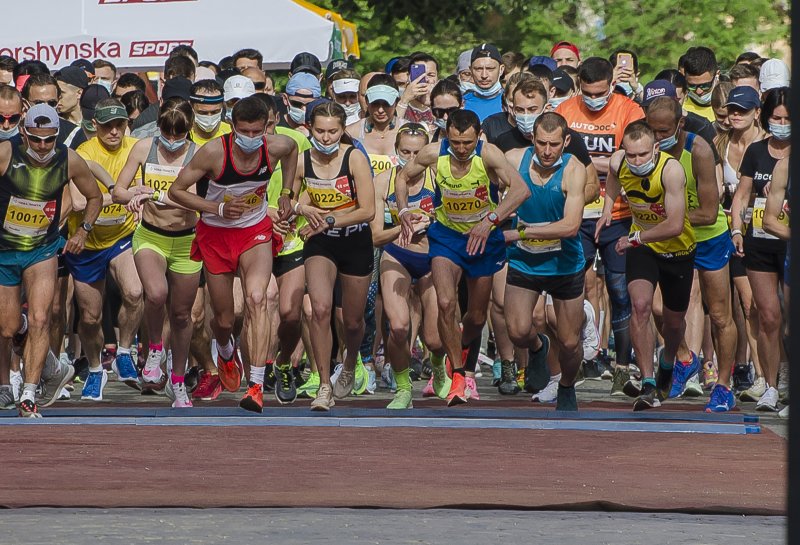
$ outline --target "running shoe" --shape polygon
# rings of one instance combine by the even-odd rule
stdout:
[[[751,402],[758,402],[767,390],[767,386],[764,377],[757,377],[751,387],[740,394],[738,398],[742,401]]]
[[[706,360],[703,364],[702,368],[703,378],[703,389],[707,391],[713,390],[718,380],[718,370],[716,365],[713,360]]]
[[[207,401],[212,401],[217,399],[222,392],[223,389],[218,375],[207,371],[203,371],[200,376],[197,386],[192,394],[192,398]]]
[[[465,376],[465,393],[468,399],[472,399],[478,401],[480,400],[480,397],[475,379],[474,377]]]
[[[561,376],[560,374],[557,376],[551,378],[546,387],[532,396],[531,400],[532,402],[547,403],[552,403],[556,402],[559,388],[559,383]]]
[[[680,397],[684,392],[689,379],[700,372],[700,364],[699,359],[694,352],[690,352],[691,356],[690,361],[686,362],[676,360],[673,366],[672,375],[672,384],[668,394],[669,399]],[[659,375],[663,369],[662,369],[659,362]],[[662,388],[658,389],[663,391]],[[702,387],[701,392],[702,395]]]
[[[297,399],[297,389],[295,383],[293,370],[290,363],[283,366],[275,366],[277,370],[277,378],[275,386],[275,394],[276,398],[280,404],[291,404]]]
[[[184,377],[184,381],[188,393],[192,394],[197,387],[199,383],[199,377],[200,371],[199,366],[194,366],[187,369]]]
[[[732,375],[733,385],[734,392],[740,393],[752,387],[755,380],[754,366],[749,362],[747,363],[739,363],[735,364]]]
[[[434,379],[435,378],[431,377],[422,391],[422,397],[433,397],[437,395],[434,389]]]
[[[335,400],[334,400],[331,386],[320,384],[315,398],[311,403],[311,411],[329,411],[335,404]]]
[[[517,384],[521,392],[524,388],[525,384],[525,379],[526,369],[527,368],[523,367],[522,368],[518,368],[516,372],[516,378]]]
[[[158,384],[161,382],[163,374],[162,367],[161,367],[166,361],[166,354],[164,350],[151,350],[148,355],[145,365],[142,371],[142,379],[143,383]]]
[[[377,385],[375,369],[371,367],[367,367],[367,384],[366,388],[365,393],[370,395],[374,395],[377,390]]]
[[[12,389],[11,389],[10,385],[0,385],[0,409],[5,410],[14,409],[16,405]]]
[[[641,394],[635,399],[633,406],[633,411],[640,411],[660,407],[660,403],[656,387],[649,383],[644,383],[641,390]]]
[[[498,387],[499,393],[503,395],[515,395],[521,391],[516,379],[516,365],[514,361],[504,360],[501,364],[501,378]]]
[[[550,340],[546,335],[539,333],[538,335],[543,345],[538,352],[528,349],[529,357],[525,377],[525,383],[524,388],[527,393],[534,393],[546,387],[549,382],[550,375],[549,368],[547,364],[547,357],[549,352]]]
[[[582,367],[585,379],[588,380],[598,381],[602,380],[603,373],[603,369],[597,358],[582,361],[581,366]]]
[[[383,364],[382,372],[381,381],[382,379],[381,387],[387,389],[388,389],[392,392],[396,392],[397,386],[392,367],[388,361]],[[436,371],[434,368],[434,375]]]
[[[557,390],[556,411],[578,411],[578,406],[576,394],[574,387],[565,387],[558,384]]]
[[[189,408],[194,406],[189,398],[189,395],[186,387],[185,382],[180,382],[172,385],[172,389],[174,393],[174,400],[172,404],[172,408]]]
[[[692,375],[687,382],[683,394],[684,397],[701,397],[704,395],[704,391],[703,387],[700,382],[700,373]]]
[[[112,369],[117,374],[118,379],[134,389],[140,389],[140,384],[137,370],[131,355],[119,353],[112,362]]]
[[[595,322],[595,312],[593,307],[588,300],[584,300],[583,311],[584,309],[584,319],[581,332],[581,340],[583,348],[583,359],[587,361],[593,360],[598,354],[600,347],[600,341],[599,332]]]
[[[88,359],[84,355],[74,360],[72,364],[75,371],[75,374],[72,380],[76,383],[85,383],[88,376],[89,370],[90,365]]]
[[[776,388],[769,386],[756,404],[755,410],[769,412],[778,412],[778,408],[779,394]]]
[[[332,388],[333,396],[337,399],[343,399],[352,393],[355,381],[355,370],[345,370],[341,363],[338,375],[335,380],[331,377],[332,383],[333,381]]]
[[[709,413],[714,412],[726,412],[732,410],[736,405],[734,393],[728,388],[721,384],[716,384],[711,393],[709,401],[705,407],[705,412]]]
[[[228,392],[237,392],[240,388],[242,377],[244,373],[244,369],[235,346],[231,358],[226,362],[218,352],[217,361],[218,375],[222,385]]]
[[[117,349],[114,345],[110,347],[104,347],[101,351],[101,366],[108,371],[112,371],[113,362],[116,356]]]
[[[447,406],[453,406],[467,403],[468,398],[466,392],[466,381],[464,375],[458,373],[454,373],[452,379],[451,387],[447,396]]]
[[[502,381],[502,362],[499,358],[493,361],[492,370],[492,386],[498,387]]]
[[[304,384],[297,389],[298,397],[316,398],[317,393],[320,384],[319,372],[312,372],[308,377]]]
[[[432,387],[435,395],[441,399],[446,399],[450,391],[452,384],[452,380],[451,376],[452,372],[449,366],[449,362],[446,361],[438,365],[434,363],[432,369],[433,373],[432,382]]]
[[[263,409],[263,388],[261,384],[249,383],[247,390],[239,404],[240,407],[249,411],[261,413]]]
[[[20,401],[18,408],[19,412],[19,416],[25,418],[42,418],[42,416],[39,412],[38,408],[35,402],[27,399]]]
[[[23,384],[24,380],[20,371],[13,371],[13,369],[10,373],[10,383],[14,397],[16,402],[19,402],[21,394],[23,388]]]
[[[780,410],[778,414],[779,418],[788,419],[789,417],[789,405],[787,405],[782,409]]]
[[[55,372],[51,376],[44,378],[42,382],[43,386],[43,390],[38,404],[41,409],[49,406],[55,402],[59,397],[64,386],[71,380],[74,375],[74,368],[70,365],[62,365],[56,358],[52,351],[48,351],[47,358],[55,361]]]
[[[629,373],[625,367],[620,365],[614,368],[610,395],[614,397],[622,396],[626,395],[624,388],[626,384],[631,378]],[[636,391],[640,391],[641,385],[639,384]]]
[[[352,393],[355,395],[363,395],[366,391],[369,379],[367,370],[360,355],[357,355],[356,365],[354,369],[354,379]]]
[[[58,396],[58,400],[60,401],[69,400],[71,397],[70,391],[65,387],[63,388],[62,388],[60,393]]]
[[[395,394],[392,401],[387,405],[387,409],[395,410],[412,409],[413,407],[412,398],[412,394],[411,390],[400,389]]]
[[[275,372],[275,366],[273,362],[268,362],[265,366],[265,373],[264,377],[263,390],[266,392],[271,392],[276,389],[277,380],[277,376]]]
[[[96,372],[89,372],[83,388],[81,400],[102,401],[103,399],[103,392],[108,380],[108,373],[104,368]]]

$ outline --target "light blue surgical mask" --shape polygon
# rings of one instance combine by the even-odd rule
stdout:
[[[318,141],[313,137],[311,137],[311,143],[314,148],[321,153],[325,155],[331,155],[336,152],[337,152],[340,146],[340,142],[338,141],[327,146],[323,144]]]
[[[6,131],[7,130],[0,129],[0,141],[8,140],[18,135],[19,133],[19,129],[18,125],[10,129]]]
[[[645,177],[649,175],[655,168],[655,154],[650,160],[642,165],[637,166],[632,164],[628,163],[628,168],[632,174],[638,177]]]
[[[621,82],[616,84],[616,85],[624,90],[626,96],[631,97],[635,94],[634,93],[633,89],[629,83],[627,82]]]
[[[233,112],[233,108],[226,108],[225,114],[225,118],[228,123],[231,124],[233,123],[232,116]]]
[[[186,142],[185,138],[175,141],[170,141],[166,139],[163,135],[159,135],[159,140],[161,144],[167,151],[171,152],[175,152],[179,150],[184,146]]]
[[[768,125],[770,134],[778,140],[787,140],[791,138],[791,124],[782,125],[769,122]]]
[[[305,121],[305,109],[299,108],[293,106],[289,106],[288,113],[289,116],[294,123],[298,125],[303,125]]]
[[[536,120],[539,116],[539,112],[534,114],[515,114],[515,121],[517,126],[522,133],[527,136],[531,135],[533,131]]]
[[[548,100],[548,103],[552,108],[554,110],[562,103],[571,97],[566,96],[564,97],[555,97]]]
[[[405,167],[408,162],[408,160],[403,158],[403,157],[398,155],[397,157],[398,165],[400,168]]]
[[[434,118],[434,123],[437,127],[443,131],[446,130],[446,120],[442,118]]]
[[[111,82],[102,79],[98,79],[98,80],[93,83],[95,83],[105,88],[109,93],[110,94],[112,94],[112,86]]]
[[[465,81],[461,81],[459,84],[462,94],[464,94],[471,91],[474,93],[477,87],[476,86],[473,82]]]
[[[355,118],[356,121],[359,116],[361,111],[361,107],[360,103],[356,102],[355,103],[346,105],[342,105],[343,109],[344,109],[349,123],[351,119]]]
[[[546,169],[555,169],[560,167],[563,163],[563,155],[559,156],[559,157],[554,163],[554,164],[548,167],[543,165],[540,161],[538,156],[535,152],[533,155],[533,162],[541,168]]]
[[[701,96],[697,95],[695,92],[691,91],[688,94],[688,96],[692,101],[701,106],[708,106],[711,102],[711,97],[712,93],[708,92]]]
[[[583,96],[584,102],[588,109],[596,112],[602,110],[607,104],[610,99],[611,94],[610,93],[607,95],[602,97],[594,98]]]
[[[448,146],[448,153],[454,158],[460,161],[469,161],[474,157],[476,156],[476,149],[472,151],[468,158],[464,159],[463,160],[456,155],[452,147]]]
[[[481,88],[478,86],[473,84],[474,88],[473,92],[478,95],[485,98],[490,98],[495,96],[502,92],[502,86],[498,80],[490,88],[486,89]]]
[[[235,143],[246,153],[252,153],[258,150],[264,144],[264,136],[262,135],[251,137],[243,135],[235,131]]]
[[[658,142],[659,149],[662,151],[666,151],[672,149],[677,143],[678,136],[677,135],[678,131],[676,128],[676,132],[673,135]]]

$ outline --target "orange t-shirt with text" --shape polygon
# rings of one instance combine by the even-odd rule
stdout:
[[[618,93],[612,93],[608,103],[601,111],[595,112],[588,109],[580,95],[575,96],[563,102],[555,111],[560,114],[566,119],[569,127],[582,135],[590,156],[595,157],[609,157],[620,149],[625,128],[632,122],[644,118],[644,113],[641,107],[634,101]],[[612,219],[618,219],[625,218],[631,215],[627,202],[620,196],[616,201],[612,210]],[[605,175],[600,175],[601,189],[604,196],[605,190]]]

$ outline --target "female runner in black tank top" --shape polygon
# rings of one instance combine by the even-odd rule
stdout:
[[[331,317],[334,284],[339,277],[343,294],[342,305],[347,354],[336,388],[337,397],[347,396],[353,388],[356,358],[364,333],[364,312],[373,264],[373,250],[371,233],[368,223],[375,215],[374,189],[368,161],[364,154],[354,148],[349,137],[344,134],[346,115],[343,107],[334,103],[322,103],[312,110],[310,126],[312,147],[300,156],[296,176],[302,192],[297,203],[291,203],[295,213],[305,216],[309,224],[299,232],[306,239],[304,250],[306,282],[313,312],[309,326],[313,350],[320,376],[320,386],[311,410],[328,410],[334,403],[330,375],[330,357],[332,344]]]

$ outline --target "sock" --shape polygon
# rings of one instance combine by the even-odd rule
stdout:
[[[116,350],[117,354],[123,355],[125,354],[130,355],[132,350],[128,347],[119,346]]]
[[[560,380],[563,374],[559,373],[558,374],[550,376],[550,382],[559,382],[559,386],[560,384]]]
[[[457,374],[461,375],[463,378],[465,375],[465,371],[463,367],[461,368],[455,368],[453,369],[453,373],[454,375]]]
[[[37,386],[36,384],[24,383],[23,390],[21,394],[20,401],[28,400],[34,403],[35,399],[35,394]]]
[[[221,357],[226,361],[231,359],[233,355],[234,349],[233,344],[230,339],[223,345],[218,343],[218,352]]]
[[[651,378],[646,378],[642,380],[643,387],[648,384],[655,388],[656,385],[655,378],[649,377]]]
[[[394,372],[395,378],[397,385],[397,390],[405,390],[410,391],[412,388],[410,377],[410,369],[408,368],[402,369],[404,370]]]
[[[171,380],[173,384],[185,383],[184,382],[184,375],[178,375],[173,372],[171,374]]]
[[[89,372],[92,373],[100,372],[104,369],[103,368],[101,364],[98,364],[96,367],[92,366],[89,367]]]
[[[264,367],[256,367],[252,366],[250,372],[250,382],[256,384],[263,385],[264,381],[265,372],[266,368]]]
[[[163,351],[163,342],[160,341],[158,344],[150,343],[149,344],[149,351]]]

